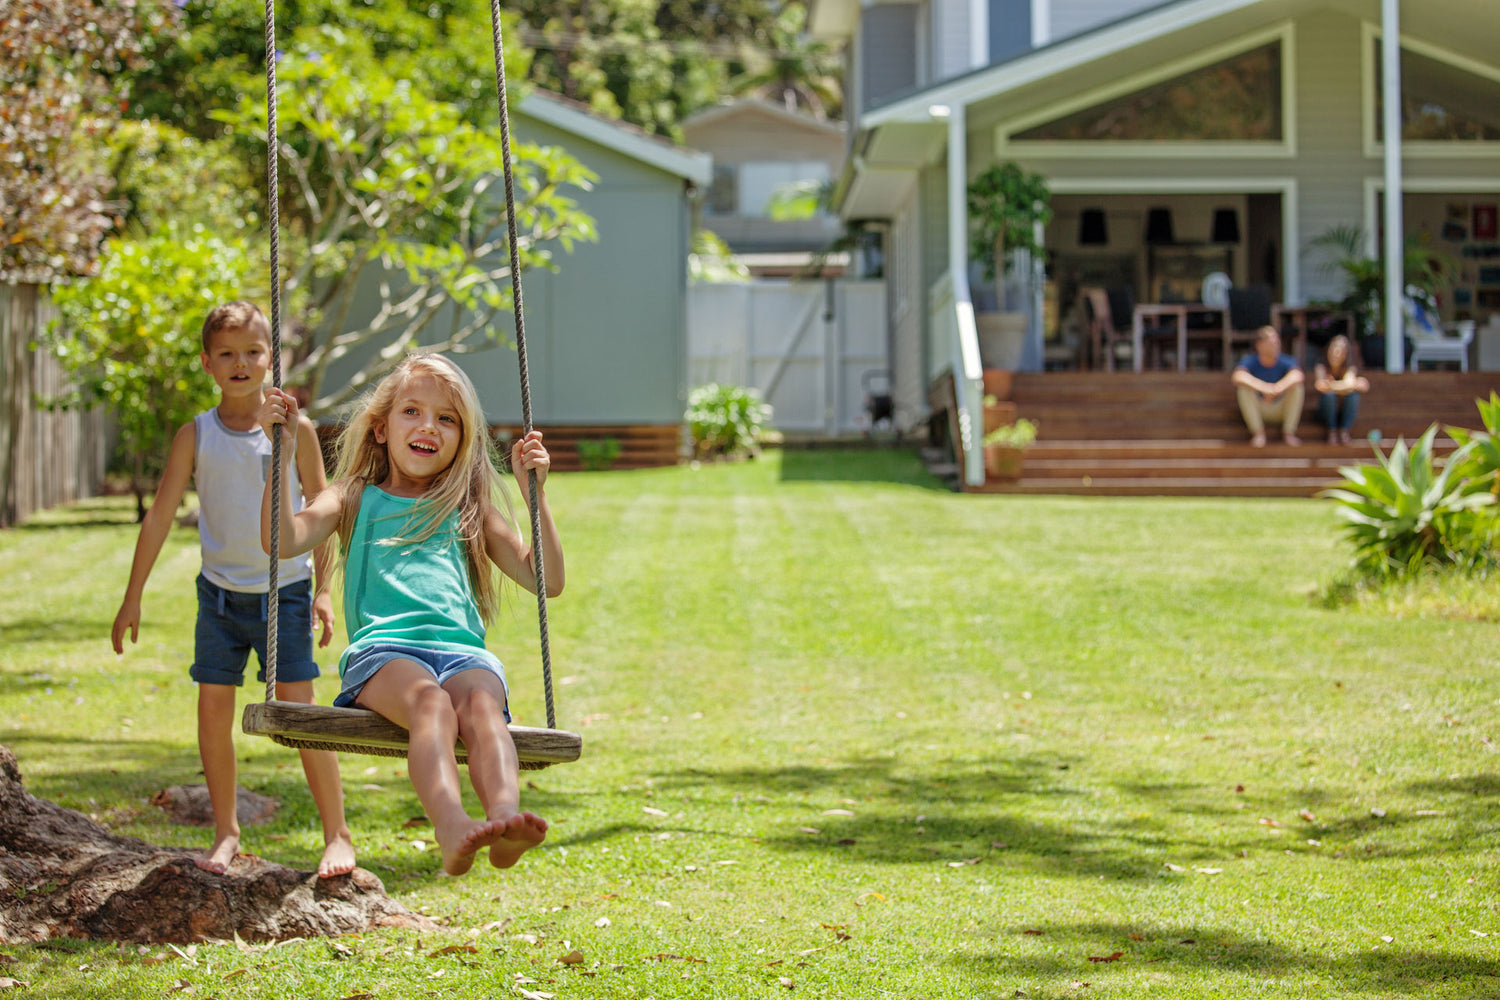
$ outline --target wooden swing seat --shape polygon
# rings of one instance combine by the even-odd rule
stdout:
[[[246,734],[266,737],[281,745],[295,748],[351,752],[382,756],[403,757],[407,755],[408,731],[373,711],[272,700],[246,704],[242,718],[242,729]],[[558,763],[574,762],[581,757],[582,735],[569,731],[511,725],[509,729],[516,749],[521,769],[536,770]],[[467,751],[460,739],[454,748],[458,763],[467,763]]]

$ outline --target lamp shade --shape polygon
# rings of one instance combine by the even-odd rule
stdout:
[[[1213,220],[1211,241],[1215,243],[1238,243],[1240,239],[1240,231],[1237,211],[1232,208],[1221,208],[1215,210]]]
[[[1103,209],[1097,208],[1087,208],[1082,210],[1080,214],[1078,240],[1079,245],[1104,245],[1108,243],[1107,222],[1106,215]]]
[[[1169,244],[1174,242],[1172,217],[1170,209],[1165,207],[1156,207],[1148,210],[1146,221],[1145,242],[1149,244]]]

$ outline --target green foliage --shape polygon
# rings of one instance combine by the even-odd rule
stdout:
[[[155,121],[124,121],[110,139],[109,146],[116,186],[115,193],[125,205],[121,213],[126,229],[139,233],[155,232],[170,225],[184,227],[201,226],[213,234],[255,234],[262,224],[261,205],[265,180],[252,175],[248,166],[225,141],[200,140],[174,126]]]
[[[304,35],[279,59],[279,116],[283,284],[291,322],[284,328],[290,367],[286,380],[308,389],[310,413],[324,412],[352,398],[382,374],[390,358],[419,345],[438,350],[476,350],[502,337],[511,299],[500,135],[466,121],[461,106],[432,99],[410,81],[385,73],[365,40],[330,27]],[[593,222],[565,192],[590,186],[595,176],[560,148],[513,143],[519,257],[524,267],[552,267],[552,244],[566,252],[576,241],[597,239]],[[264,95],[242,98],[233,110],[217,113],[240,156],[263,172],[266,114]],[[364,344],[381,347],[380,354],[353,378],[326,389],[328,366]],[[370,281],[376,271],[396,280]]]
[[[768,46],[751,52],[748,71],[731,82],[735,94],[749,94],[782,106],[791,111],[802,111],[819,119],[838,116],[842,101],[842,55],[836,47],[825,41],[811,37],[806,30],[807,13],[804,5],[793,0],[781,8],[767,28]]]
[[[1500,394],[1492,391],[1488,400],[1475,400],[1485,431],[1475,431],[1454,427],[1447,428],[1450,437],[1467,449],[1454,474],[1476,479],[1490,475],[1494,475],[1492,491],[1500,490]]]
[[[142,477],[159,468],[176,428],[218,401],[215,384],[199,363],[201,323],[209,310],[225,301],[257,297],[263,290],[254,283],[251,260],[241,239],[212,234],[200,227],[184,233],[166,226],[140,239],[109,240],[97,277],[54,286],[52,296],[61,316],[46,334],[46,344],[70,377],[69,393],[48,402],[60,407],[107,405],[118,421],[121,448],[136,469],[136,490],[143,489]]]
[[[689,395],[685,419],[689,424],[696,451],[699,455],[735,457],[755,454],[766,425],[771,418],[772,407],[763,401],[757,389],[711,383],[693,389]]]
[[[1384,328],[1385,273],[1383,256],[1371,257],[1366,252],[1366,234],[1359,226],[1339,225],[1329,229],[1309,244],[1309,250],[1323,252],[1322,272],[1341,274],[1345,283],[1345,295],[1339,305],[1354,314],[1356,329],[1363,335]],[[1452,257],[1430,246],[1427,234],[1408,234],[1404,243],[1403,274],[1405,284],[1429,299],[1456,281],[1459,267]]]
[[[969,184],[967,195],[968,214],[974,226],[971,245],[971,258],[984,263],[986,278],[994,278],[1010,251],[1027,251],[1037,260],[1045,259],[1045,250],[1036,237],[1036,223],[1044,224],[1051,219],[1050,194],[1042,175],[1024,170],[1014,162],[992,165]]]
[[[359,0],[277,0],[278,47],[286,51],[329,28],[367,41],[366,59],[343,59],[344,53],[330,51],[329,58],[342,61],[341,72],[357,76],[372,70],[410,82],[413,88],[438,101],[456,106],[463,120],[479,125],[497,120],[490,6],[485,0]],[[183,27],[172,46],[136,74],[130,115],[172,123],[205,140],[218,134],[221,128],[210,113],[235,108],[245,97],[264,96],[265,51],[264,4],[259,0],[217,0],[211,3],[187,3],[183,10]],[[505,62],[511,83],[526,79],[530,55],[519,43],[514,15],[504,14]]]
[[[745,282],[750,280],[749,270],[744,264],[737,261],[727,243],[713,231],[700,229],[693,233],[691,252],[688,263],[690,280],[694,282],[713,283],[728,283]]]
[[[1347,539],[1354,545],[1354,569],[1367,578],[1382,580],[1408,576],[1434,565],[1453,565],[1476,568],[1495,563],[1494,471],[1471,479],[1462,473],[1474,444],[1463,445],[1440,467],[1434,462],[1432,451],[1437,428],[1434,424],[1409,448],[1404,440],[1398,441],[1388,457],[1377,452],[1379,465],[1340,468],[1345,487],[1326,491],[1322,494],[1338,501]]]
[[[1029,419],[1021,418],[1012,423],[1000,426],[989,432],[983,437],[983,444],[1023,449],[1030,447],[1037,440],[1037,425]]]
[[[590,471],[604,471],[611,468],[622,452],[621,442],[615,437],[605,437],[600,439],[582,439],[577,442],[577,449],[583,469]]]

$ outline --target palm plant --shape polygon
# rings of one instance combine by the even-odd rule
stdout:
[[[735,94],[749,94],[780,104],[790,111],[803,109],[821,120],[839,112],[842,99],[840,81],[843,70],[842,58],[836,48],[825,42],[809,38],[805,33],[807,14],[802,3],[788,3],[778,14],[769,29],[768,47],[747,54],[746,63],[753,68],[730,83]]]
[[[1332,227],[1309,243],[1309,250],[1325,252],[1326,257],[1321,268],[1324,273],[1341,273],[1345,282],[1345,295],[1339,306],[1355,315],[1355,329],[1363,336],[1385,329],[1384,308],[1385,273],[1383,257],[1369,257],[1366,251],[1367,239],[1363,228],[1351,224]],[[1426,233],[1408,235],[1404,243],[1403,260],[1403,283],[1429,299],[1456,282],[1459,266],[1451,257],[1431,246]]]

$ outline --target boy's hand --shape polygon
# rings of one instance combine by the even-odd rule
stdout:
[[[137,641],[140,616],[140,602],[127,599],[122,605],[113,622],[111,633],[111,640],[114,651],[118,654],[122,654],[124,650],[123,639],[128,629],[132,645]]]
[[[320,648],[328,646],[332,642],[335,618],[331,596],[327,591],[321,591],[313,599],[313,614],[316,624],[314,629],[322,629],[318,644]]]
[[[257,415],[257,419],[268,438],[274,441],[275,426],[280,425],[282,429],[283,458],[288,458],[295,448],[299,413],[296,399],[288,393],[274,387],[266,387],[265,392],[265,399]]]
[[[550,457],[542,442],[542,432],[533,430],[523,438],[513,443],[511,451],[511,468],[519,480],[523,469],[535,470],[538,489],[544,484],[550,465]]]

